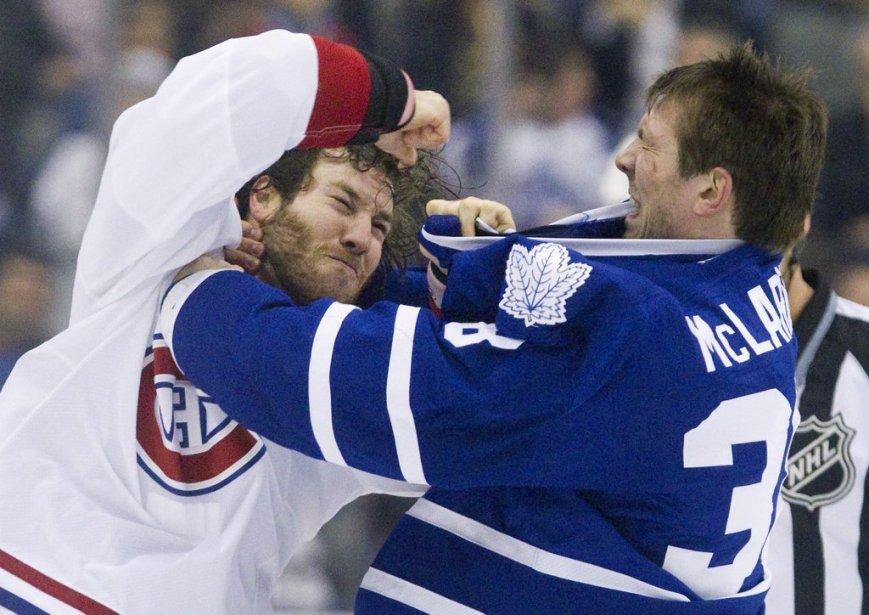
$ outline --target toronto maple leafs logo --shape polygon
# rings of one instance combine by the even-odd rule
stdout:
[[[592,267],[582,263],[571,263],[567,250],[564,246],[549,243],[534,246],[530,251],[520,243],[514,245],[509,256],[506,273],[507,287],[498,306],[509,314],[524,321],[525,325],[553,325],[566,321],[566,302],[589,277]]]

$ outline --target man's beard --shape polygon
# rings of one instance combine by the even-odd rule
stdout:
[[[643,209],[641,205],[640,214],[626,230],[623,238],[630,239],[667,239],[673,237],[672,225],[667,213],[659,208],[655,208]]]
[[[350,284],[342,284],[338,276],[330,276],[321,271],[321,263],[328,262],[330,255],[323,247],[315,245],[310,227],[285,205],[278,213],[274,221],[263,226],[263,240],[266,250],[261,277],[267,282],[284,290],[297,305],[306,305],[320,298],[328,297],[344,303],[351,303],[357,299],[363,285],[361,281]],[[345,252],[342,257],[353,258],[360,278],[367,281],[368,275],[361,259]]]

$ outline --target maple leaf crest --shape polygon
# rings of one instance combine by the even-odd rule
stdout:
[[[537,324],[550,325],[566,322],[566,302],[589,277],[592,267],[582,263],[571,263],[567,249],[563,246],[550,243],[544,243],[533,247],[530,251],[520,244],[515,244],[510,252],[506,272],[507,286],[498,306],[512,316],[523,320],[526,327]]]

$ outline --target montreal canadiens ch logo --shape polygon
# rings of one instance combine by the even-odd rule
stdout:
[[[137,414],[137,461],[142,470],[165,489],[177,495],[190,496],[205,494],[221,488],[251,468],[264,454],[265,446],[262,440],[230,419],[208,395],[184,379],[161,335],[155,334],[152,348],[147,351],[141,378]]]
[[[811,511],[818,507],[835,502],[843,498],[852,488],[855,478],[855,469],[849,450],[855,431],[844,423],[840,414],[827,421],[822,421],[813,415],[800,424],[794,435],[788,460],[788,474],[782,487],[782,495],[788,502],[806,507]]]

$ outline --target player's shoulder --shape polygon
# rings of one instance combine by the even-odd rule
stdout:
[[[778,366],[773,371],[777,373],[783,370],[778,368],[793,362],[795,352],[793,326],[789,311],[785,284],[775,266],[775,258],[749,246],[745,247],[706,262],[700,262],[687,269],[685,279],[661,280],[670,298],[649,303],[646,309],[648,325],[656,331],[659,340],[666,340],[657,356],[692,365],[702,377],[715,374],[735,376],[746,371],[756,373],[760,363]]]

